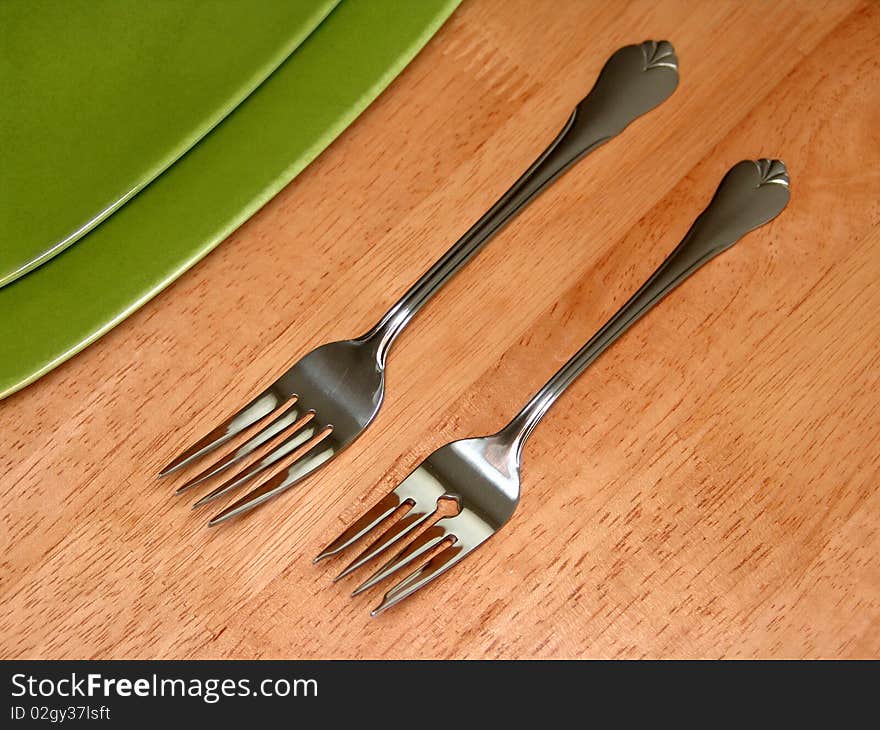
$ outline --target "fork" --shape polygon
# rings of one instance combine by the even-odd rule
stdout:
[[[576,378],[645,313],[704,264],[728,248],[748,232],[770,221],[782,211],[789,200],[789,176],[781,160],[741,161],[726,174],[707,208],[696,220],[684,238],[646,282],[528,402],[509,424],[492,436],[454,441],[433,452],[414,471],[323,550],[314,563],[338,553],[397,516],[387,529],[339,574],[338,581],[374,558],[402,544],[407,536],[415,538],[353,591],[355,596],[420,559],[423,564],[392,587],[372,614],[377,614],[400,602],[454,566],[494,534],[511,518],[519,502],[521,453],[526,440],[554,402]],[[457,514],[440,517],[440,500],[457,502]]]
[[[258,506],[301,481],[354,441],[376,417],[384,397],[386,359],[390,347],[410,320],[442,286],[527,204],[578,160],[622,131],[628,124],[669,97],[678,83],[677,60],[672,46],[666,40],[622,47],[608,59],[590,93],[579,103],[554,141],[500,199],[404,294],[368,333],[354,339],[325,344],[305,355],[262,393],[182,453],[160,472],[161,477],[185,467],[261,421],[264,425],[242,445],[182,485],[178,493],[202,483],[243,460],[270,441],[277,441],[260,460],[256,460],[197,501],[194,508],[220,497],[262,473],[298,449],[303,448],[293,462],[210,519],[211,526]]]

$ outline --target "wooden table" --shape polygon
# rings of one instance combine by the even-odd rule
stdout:
[[[775,2],[628,2],[468,0],[388,91],[312,166],[206,260],[98,343],[0,406],[2,497],[2,657],[198,657],[877,657],[880,644],[880,4],[862,0]],[[156,470],[309,348],[361,332],[496,199],[550,140],[614,49],[647,38],[670,38],[679,53],[682,81],[672,98],[566,176],[511,225],[420,314],[390,357],[387,404],[366,435],[306,485],[224,528],[205,529],[207,514],[170,495],[184,477],[157,483]],[[535,433],[524,454],[524,495],[513,521],[481,551],[402,607],[371,620],[378,593],[348,598],[359,576],[331,585],[345,559],[314,567],[309,559],[353,518],[444,441],[493,431],[618,307],[677,242],[734,161],[779,156],[791,168],[793,197],[787,211],[687,282],[604,356],[565,396]]]

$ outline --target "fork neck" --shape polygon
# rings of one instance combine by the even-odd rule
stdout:
[[[393,343],[416,313],[406,305],[405,300],[401,299],[386,313],[374,327],[361,338],[366,341],[372,341],[375,349],[377,363],[380,369],[384,370],[387,360],[388,353]]]

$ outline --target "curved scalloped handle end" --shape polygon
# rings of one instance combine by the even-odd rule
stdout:
[[[644,66],[645,70],[657,68],[666,68],[670,69],[675,73],[677,82],[678,70],[678,60],[674,48],[670,42],[664,40],[660,41],[646,41],[638,45],[642,52],[644,57]]]
[[[750,231],[767,223],[781,213],[790,200],[790,180],[787,168],[780,159],[744,160],[733,166],[722,180],[711,202],[695,224],[703,236],[711,239],[713,249],[719,251],[730,246]]]
[[[575,124],[581,139],[605,141],[619,133],[634,120],[659,105],[670,96],[679,83],[678,61],[672,44],[667,41],[646,41],[640,44],[625,46],[614,53],[605,64],[593,88],[577,107]]]
[[[761,178],[760,185],[771,184],[778,184],[788,189],[790,186],[790,180],[787,168],[783,161],[779,159],[770,159],[762,158],[757,160],[751,161],[758,169]]]

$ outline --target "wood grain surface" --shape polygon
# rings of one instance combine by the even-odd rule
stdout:
[[[468,0],[382,97],[313,165],[208,258],[94,346],[0,405],[0,484],[2,523],[0,656],[41,658],[730,657],[878,657],[880,645],[880,4],[861,0],[780,2]],[[390,356],[386,404],[367,433],[312,480],[244,518],[213,530],[172,491],[187,475],[159,483],[153,476],[169,459],[317,343],[360,334],[501,194],[554,135],[616,47],[648,38],[671,39],[680,58],[681,84],[671,99],[566,175],[489,245],[414,321]],[[480,551],[405,604],[371,620],[380,590],[348,598],[361,575],[331,585],[345,558],[313,566],[310,559],[349,522],[444,441],[494,431],[629,295],[677,243],[733,162],[762,156],[783,158],[792,175],[789,209],[688,281],[601,358],[562,398],[534,434],[524,454],[523,498],[514,519]]]

